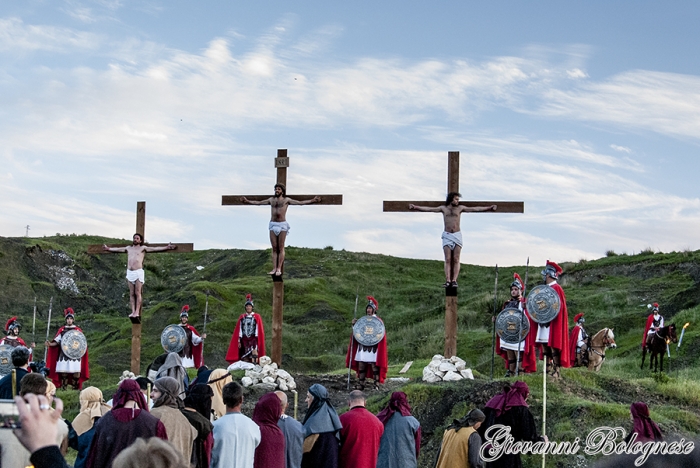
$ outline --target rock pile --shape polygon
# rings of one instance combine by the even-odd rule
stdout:
[[[466,362],[462,359],[456,356],[450,358],[446,358],[441,355],[435,355],[427,366],[423,370],[423,376],[422,381],[427,382],[454,381],[465,379],[474,379],[471,369],[466,369]]]
[[[245,375],[241,380],[241,384],[245,387],[251,386],[262,389],[266,391],[272,391],[278,389],[282,391],[291,391],[296,389],[296,384],[292,376],[284,370],[278,368],[277,364],[272,362],[271,358],[267,356],[262,356],[259,361],[259,365],[256,365],[253,369],[245,370]]]

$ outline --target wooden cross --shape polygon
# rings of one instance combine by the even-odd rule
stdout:
[[[445,335],[444,355],[448,357],[455,356],[457,352],[457,287],[446,287],[446,296]],[[496,213],[524,213],[524,202],[486,201],[460,201],[460,205],[471,207],[497,205]],[[410,212],[409,204],[431,207],[438,207],[446,203],[443,201],[383,201],[383,212]],[[459,152],[448,152],[448,161],[447,192],[459,192]],[[488,213],[494,211],[485,211],[482,213]]]
[[[141,316],[137,317],[130,317],[132,325],[131,371],[138,376],[140,372],[141,338]],[[145,234],[145,201],[137,201],[136,222],[136,233],[140,233],[145,244],[146,239]],[[173,244],[177,249],[160,252],[150,252],[149,255],[153,253],[184,253],[193,252],[194,248],[192,243]],[[88,246],[88,254],[103,254],[110,253],[103,250],[103,244],[98,245],[92,245]],[[149,242],[148,246],[153,247],[167,246],[169,244],[150,244]],[[111,245],[108,247],[125,247],[131,244],[121,244],[119,245]]]
[[[273,296],[272,307],[273,311],[272,348],[271,360],[281,366],[282,359],[282,339],[283,309],[284,289],[283,280],[281,275],[271,275],[273,280]],[[287,149],[278,149],[276,158],[274,159],[277,172],[276,184],[281,184],[287,187],[287,170],[289,166],[289,158],[287,154]],[[243,197],[253,201],[262,201],[270,198],[273,195],[222,195],[222,205],[242,205],[251,206],[241,201]],[[321,201],[314,204],[323,205],[342,205],[342,195],[321,195]],[[313,199],[316,195],[291,195],[287,194],[286,196],[295,200],[304,201]]]

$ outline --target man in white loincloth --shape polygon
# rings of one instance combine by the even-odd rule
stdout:
[[[444,220],[444,231],[442,235],[442,242],[445,259],[445,274],[446,278],[445,287],[458,287],[457,280],[460,269],[460,257],[462,246],[462,236],[460,230],[460,224],[461,214],[465,212],[473,212],[496,211],[497,205],[478,207],[469,207],[460,205],[460,200],[461,194],[454,192],[450,192],[447,196],[445,204],[437,207],[427,207],[410,204],[408,209],[425,212],[439,212],[443,214]]]
[[[130,303],[132,312],[128,317],[140,317],[142,301],[142,290],[145,279],[143,267],[144,258],[147,252],[159,252],[178,248],[170,243],[166,246],[160,247],[148,247],[144,245],[143,236],[136,232],[133,236],[133,242],[131,246],[123,247],[109,247],[103,244],[103,250],[107,252],[118,253],[127,253],[128,259],[126,278],[130,293]]]
[[[290,229],[289,225],[286,221],[286,213],[289,205],[307,205],[320,202],[321,198],[316,195],[313,199],[301,201],[292,199],[286,196],[286,190],[284,184],[274,184],[275,195],[266,200],[258,201],[249,200],[245,197],[241,197],[241,202],[252,205],[271,205],[271,220],[269,224],[270,238],[272,249],[272,259],[273,269],[268,273],[271,275],[281,276],[284,262],[285,252],[284,250],[286,237]]]

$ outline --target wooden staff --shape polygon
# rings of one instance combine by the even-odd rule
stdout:
[[[204,322],[202,334],[206,334],[206,329],[208,310],[208,301],[209,291],[207,291],[206,296],[205,310],[204,317]],[[204,351],[204,341],[202,341],[202,359],[203,361]]]
[[[546,355],[544,361],[543,376],[543,398],[542,435],[544,437],[546,437],[546,410],[547,392],[546,387],[547,389],[547,360]],[[542,455],[542,468],[545,468],[545,459],[546,451],[544,451]]]
[[[13,368],[11,372],[11,381],[12,391],[11,389],[12,395],[12,396],[13,401],[15,397],[17,392],[16,391],[16,369]]]
[[[515,373],[516,379],[519,375],[520,355],[521,345],[522,341],[520,340],[520,336],[522,332],[522,323],[526,318],[525,311],[526,307],[522,307],[522,317],[519,324],[518,340],[518,350],[516,360],[516,369]],[[522,296],[525,297],[526,285],[527,285],[529,268],[529,258],[528,256],[526,267],[526,275],[525,282],[523,286]]]
[[[51,320],[52,306],[53,297],[50,298],[50,303],[49,307],[47,325],[46,338],[45,343],[49,343],[49,336]],[[46,366],[47,359],[48,345],[45,345],[44,362]]]
[[[35,296],[33,312],[33,322],[32,333],[33,335],[32,342],[36,343],[36,335],[35,331],[36,319],[37,306],[36,305],[37,297]]]
[[[351,340],[350,359],[348,368],[347,385],[347,390],[351,389],[350,388],[350,380],[352,365],[353,357],[353,345],[354,339],[351,332]],[[356,291],[356,298],[354,312],[353,316],[353,320],[355,320],[357,311],[359,295],[359,285]],[[296,406],[295,408],[295,420],[296,418]],[[296,394],[295,397],[296,399]]]
[[[297,420],[298,399],[298,393],[296,390],[292,390],[292,391],[294,395],[294,419]]]
[[[495,349],[495,345],[496,327],[495,323],[497,303],[497,296],[498,274],[498,267],[496,263],[495,270],[495,277],[494,296],[493,321],[492,319],[493,324],[492,339],[492,349],[491,370],[490,375],[492,381],[494,377],[494,369]]]

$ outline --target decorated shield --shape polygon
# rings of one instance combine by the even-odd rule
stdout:
[[[523,340],[528,335],[530,328],[530,324],[525,314],[517,308],[506,308],[496,317],[496,332],[502,341],[507,343],[516,344]]]
[[[11,354],[14,347],[4,344],[0,346],[0,377],[9,374],[12,370],[14,366],[12,364]]]
[[[80,360],[87,350],[87,342],[85,336],[81,331],[74,329],[65,333],[61,339],[61,348],[66,357],[72,360]]]
[[[186,333],[182,327],[178,325],[171,324],[164,328],[161,337],[161,342],[163,349],[167,352],[172,352],[179,353],[185,346],[187,338]]]
[[[527,311],[535,322],[542,324],[548,323],[555,319],[559,313],[560,309],[560,301],[559,296],[555,290],[546,284],[542,284],[534,287],[528,295],[527,300]]]
[[[353,334],[357,342],[365,346],[373,346],[379,343],[385,335],[385,328],[383,322],[375,316],[366,315],[359,318],[353,327]]]

